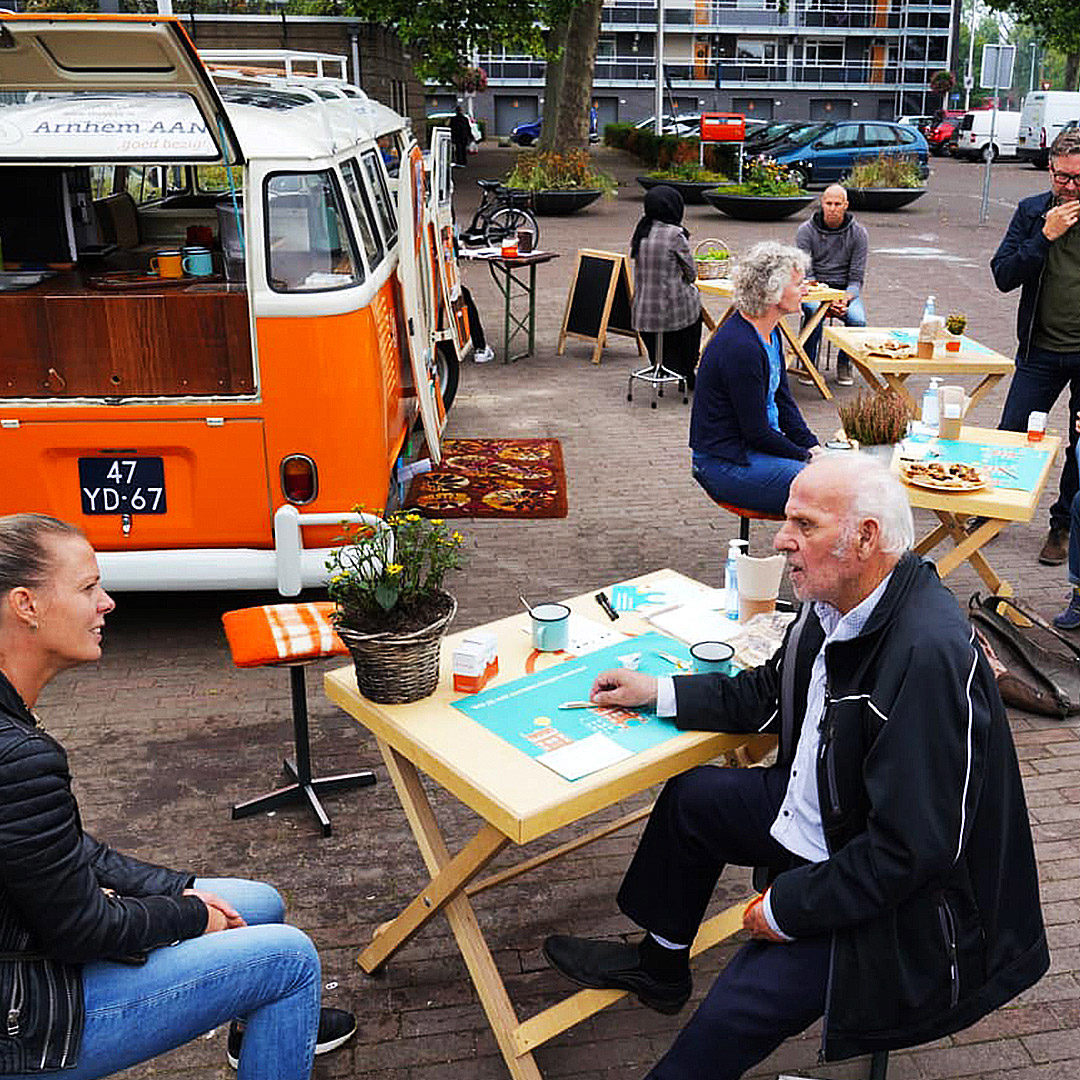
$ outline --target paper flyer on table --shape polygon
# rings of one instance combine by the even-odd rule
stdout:
[[[740,629],[738,621],[728,618],[726,608],[726,590],[714,589],[688,603],[646,616],[651,623],[659,629],[689,644],[709,640],[725,641]]]
[[[575,780],[633,756],[634,751],[623,747],[603,733],[598,732],[577,741],[540,755],[535,759],[568,780]]]

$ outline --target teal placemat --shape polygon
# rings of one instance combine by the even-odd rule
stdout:
[[[533,758],[600,732],[619,744],[623,749],[634,753],[659,744],[679,733],[672,719],[660,719],[650,710],[605,709],[598,706],[586,709],[559,710],[560,702],[587,700],[594,680],[601,671],[620,666],[619,655],[640,653],[638,670],[652,675],[673,675],[678,670],[656,653],[661,651],[688,661],[688,646],[663,634],[650,632],[565,661],[544,670],[454,701],[454,706],[516,748]]]
[[[939,452],[937,457],[925,460],[936,460],[945,464],[959,463],[980,466],[988,470],[993,486],[1014,489],[1030,492],[1034,491],[1050,451],[1035,446],[997,447],[964,441],[952,441],[937,439],[936,444]]]
[[[993,355],[994,351],[962,334],[961,339],[961,352],[971,354]],[[917,332],[902,330],[891,330],[889,336],[896,340],[916,347],[918,340]]]

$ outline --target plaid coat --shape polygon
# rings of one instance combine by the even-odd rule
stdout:
[[[701,310],[701,299],[694,282],[696,278],[696,267],[688,240],[679,226],[654,221],[649,233],[640,243],[636,260],[632,317],[633,327],[640,331],[671,331],[685,328],[697,319]]]

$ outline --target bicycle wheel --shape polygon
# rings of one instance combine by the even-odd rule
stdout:
[[[502,207],[492,213],[486,222],[485,237],[488,245],[497,246],[505,239],[516,236],[518,232],[524,230],[532,234],[532,250],[537,250],[539,242],[539,226],[531,211],[514,207]]]

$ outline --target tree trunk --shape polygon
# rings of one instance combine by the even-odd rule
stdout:
[[[569,30],[569,18],[553,26],[548,33],[547,44],[552,52],[558,51],[558,58],[547,62],[546,67],[543,115],[544,119],[537,149],[548,151],[554,149],[556,145],[555,136],[566,55],[565,46]]]
[[[561,27],[563,51],[557,64],[558,74],[552,72],[552,64],[548,64],[548,78],[545,90],[544,123],[541,144],[542,149],[586,148],[588,143],[592,82],[600,25],[602,0],[585,0],[571,12],[564,31]],[[554,104],[550,96],[553,81],[556,95]]]
[[[1066,65],[1064,83],[1067,90],[1075,90],[1080,89],[1077,82],[1080,81],[1080,52],[1069,52],[1066,56]]]

